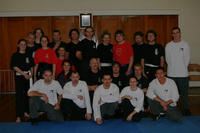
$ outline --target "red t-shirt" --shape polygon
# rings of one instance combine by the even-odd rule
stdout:
[[[34,60],[35,64],[44,63],[52,64],[56,64],[57,62],[57,57],[53,49],[49,48],[47,49],[43,49],[41,48],[37,50],[35,54]]]
[[[113,47],[113,53],[114,61],[116,61],[120,63],[122,65],[130,64],[129,63],[130,57],[134,55],[133,52],[133,50],[131,44],[127,43],[129,42],[125,42],[122,44],[115,44]]]
[[[64,60],[59,60],[61,59],[57,58],[56,71],[56,77],[63,71],[63,67],[62,64]],[[75,68],[72,64],[71,70],[75,71]]]

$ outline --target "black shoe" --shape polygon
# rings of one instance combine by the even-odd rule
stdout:
[[[189,109],[186,109],[184,110],[185,116],[191,116],[191,113]]]
[[[39,123],[38,118],[33,118],[35,119],[31,119],[31,125],[35,125],[33,126],[38,125],[38,121]]]
[[[160,119],[160,115],[153,115],[152,119],[154,120],[152,121],[156,121]]]

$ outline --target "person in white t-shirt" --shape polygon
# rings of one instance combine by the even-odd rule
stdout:
[[[47,113],[47,116],[48,120],[53,121],[63,121],[63,116],[61,111],[60,110],[60,103],[62,96],[63,91],[58,81],[53,80],[53,75],[51,70],[45,70],[43,76],[44,79],[41,79],[35,82],[35,84],[30,88],[28,92],[28,96],[30,97],[29,108],[30,112],[30,116],[32,124],[33,125],[37,125],[38,121],[39,113],[39,111],[43,111]]]
[[[149,99],[148,100],[152,114],[153,114],[153,120],[158,120],[162,115],[166,115],[167,118],[172,121],[180,122],[182,119],[182,115],[178,109],[177,107],[177,103],[179,98],[178,90],[176,85],[174,81],[172,79],[165,77],[166,73],[165,73],[163,68],[161,67],[156,70],[156,75],[155,73],[156,78],[150,83],[146,94]]]
[[[111,75],[109,74],[104,74],[103,78],[102,80],[103,84],[99,86],[98,87],[95,91],[94,94],[93,103],[94,119],[98,125],[103,123],[102,119],[111,119],[115,115],[117,107],[118,107],[118,103],[120,99],[119,98],[119,89],[116,84],[111,83],[112,81]]]
[[[73,71],[70,78],[73,80],[67,83],[66,83],[63,89],[63,97],[61,101],[61,108],[63,112],[67,118],[67,119],[71,119],[72,115],[75,117],[83,120],[84,119],[90,120],[91,118],[92,111],[91,107],[89,94],[87,85],[85,81],[78,80],[80,79],[79,73],[75,71]]]
[[[126,121],[135,121],[137,122],[141,120],[142,116],[143,105],[144,99],[144,94],[142,90],[138,87],[137,86],[138,82],[136,78],[134,77],[130,77],[129,82],[129,84],[130,86],[125,87],[122,91],[120,95],[121,106],[120,106],[122,110],[123,114],[123,120]]]
[[[191,115],[190,109],[188,101],[188,94],[189,82],[188,71],[188,67],[190,60],[190,49],[188,43],[182,40],[181,39],[181,31],[179,27],[174,27],[172,30],[172,41],[167,44],[165,49],[167,66],[167,75],[168,77],[173,79],[176,83],[180,93],[183,105],[185,115]]]

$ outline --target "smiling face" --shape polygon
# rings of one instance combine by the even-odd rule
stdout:
[[[18,45],[19,51],[25,51],[26,49],[26,42],[24,41],[20,41]]]
[[[106,34],[105,36],[104,34],[103,40],[104,45],[105,44],[109,44],[110,42],[110,36]]]
[[[61,40],[61,36],[59,32],[54,32],[53,34],[53,38],[54,42],[57,42]]]
[[[51,71],[45,71],[43,75],[44,81],[46,83],[51,83],[52,79],[53,81],[53,76]]]
[[[42,47],[47,47],[48,43],[48,39],[46,37],[42,37],[41,39],[41,43]]]
[[[143,37],[139,36],[141,35],[136,35],[138,36],[135,36],[135,40],[136,44],[142,44],[143,42]]]
[[[124,36],[121,34],[116,34],[115,38],[117,43],[120,44],[124,41]]]
[[[175,28],[172,32],[172,34],[173,40],[178,41],[181,39],[181,35],[180,30],[176,29]]]
[[[73,73],[75,72],[72,73],[70,78],[71,78],[73,84],[77,84],[80,78],[79,74],[77,73],[79,72]]]
[[[65,54],[65,48],[63,47],[59,47],[58,52],[59,57],[62,56],[66,55]]]
[[[154,34],[152,33],[148,33],[147,38],[148,42],[152,42],[156,40],[154,39],[156,39]]]
[[[37,37],[35,38],[41,38],[42,37],[42,33],[40,29],[39,28],[36,32],[35,36]]]
[[[90,68],[93,70],[98,70],[98,62],[96,58],[92,58],[90,61]]]
[[[85,32],[86,39],[87,38],[92,38],[94,34],[94,32],[92,28],[87,28]]]
[[[131,79],[130,77],[129,84],[131,88],[136,88],[137,87],[138,81],[137,82],[136,78],[132,77]]]
[[[118,74],[120,71],[120,66],[118,64],[114,64],[112,68],[114,74]]]
[[[158,69],[156,72],[155,77],[156,75],[156,77],[159,81],[163,81],[165,78],[166,73],[161,69]]]
[[[63,66],[63,70],[66,72],[70,71],[71,67],[71,64],[68,62],[64,62]]]
[[[78,40],[79,39],[79,35],[76,31],[72,31],[71,36],[71,40]]]
[[[102,80],[104,87],[109,87],[112,81],[112,79],[110,75],[104,75]]]

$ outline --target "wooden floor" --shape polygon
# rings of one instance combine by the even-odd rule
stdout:
[[[15,117],[15,95],[13,94],[0,94],[0,122],[14,122],[16,118]],[[189,101],[192,115],[195,116],[200,116],[200,95],[189,95]],[[181,104],[180,102],[179,107],[181,110]]]

